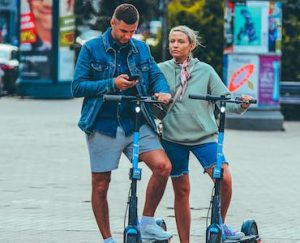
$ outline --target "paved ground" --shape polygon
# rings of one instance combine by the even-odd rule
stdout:
[[[101,242],[90,206],[90,178],[88,158],[84,135],[76,126],[79,115],[81,103],[81,99],[67,100],[43,100],[21,99],[13,97],[0,98],[0,242],[52,243],[69,243]],[[298,153],[300,138],[300,122],[284,122],[285,131],[265,132],[226,130],[225,139],[225,150],[227,157],[231,162],[231,169],[234,179],[234,194],[227,221],[238,229],[245,218],[254,218],[257,222],[264,243],[289,243],[300,242],[300,175],[300,157]],[[192,190],[191,194],[192,222],[191,243],[204,242],[205,225],[212,184],[192,157],[191,168]],[[128,176],[129,162],[123,157],[119,169],[114,172],[110,192],[111,225],[114,234],[121,243],[129,183]],[[179,242],[176,232],[173,209],[173,195],[169,182],[167,190],[156,215],[166,219],[169,230],[174,233],[173,243]],[[138,183],[139,211],[142,210],[144,190],[149,176],[149,170],[143,166],[142,181]]]

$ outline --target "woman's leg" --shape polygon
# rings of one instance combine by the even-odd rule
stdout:
[[[190,191],[189,170],[189,146],[178,144],[163,140],[162,144],[172,164],[172,168],[171,175],[173,187],[175,198],[174,205],[175,215],[178,233],[181,243],[189,243],[190,231],[191,220],[191,216],[189,200]]]
[[[172,180],[175,197],[174,205],[177,228],[180,240],[181,243],[189,243],[190,234],[191,216],[189,199],[190,191],[190,186],[189,177],[188,173],[178,177],[173,177]]]
[[[228,209],[230,205],[232,193],[232,180],[230,172],[227,164],[223,164],[223,178],[221,182],[220,192],[221,196],[221,214],[223,223],[225,223],[225,221]],[[212,178],[212,168],[208,168],[207,172]]]

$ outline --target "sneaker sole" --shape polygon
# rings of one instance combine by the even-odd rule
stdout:
[[[154,235],[142,235],[141,238],[147,240],[158,240],[162,241],[163,240],[167,240],[172,238],[172,236],[171,236],[167,238],[165,237],[161,238],[163,237],[158,237]]]

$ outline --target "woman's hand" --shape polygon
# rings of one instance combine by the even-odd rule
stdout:
[[[253,97],[249,95],[241,95],[242,101],[246,103],[241,103],[241,107],[244,109],[248,109],[250,106],[250,105],[249,101],[253,99]]]
[[[157,99],[159,101],[165,104],[168,104],[170,102],[171,98],[171,94],[167,93],[155,93],[154,95]]]

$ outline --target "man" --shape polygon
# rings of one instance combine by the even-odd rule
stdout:
[[[112,170],[117,169],[120,157],[123,151],[130,160],[132,153],[132,140],[134,111],[131,102],[104,102],[101,95],[108,94],[137,95],[155,95],[160,102],[169,103],[171,96],[167,82],[151,56],[148,46],[143,42],[132,38],[138,26],[139,14],[136,8],[130,4],[122,4],[116,8],[111,20],[111,27],[98,38],[88,41],[81,49],[75,69],[74,81],[72,83],[72,92],[75,97],[84,97],[81,118],[78,125],[86,134],[92,173],[92,206],[97,223],[105,243],[110,242],[116,242],[112,236],[109,223],[109,214],[107,196]],[[152,175],[147,186],[145,203],[140,226],[142,238],[162,240],[169,239],[172,235],[168,232],[164,231],[155,224],[154,215],[157,207],[163,195],[171,168],[170,161],[163,150],[155,133],[155,123],[149,108],[146,104],[141,107],[143,115],[140,130],[140,144],[139,159],[145,162],[152,171]],[[130,81],[129,76],[139,75],[139,79]]]

